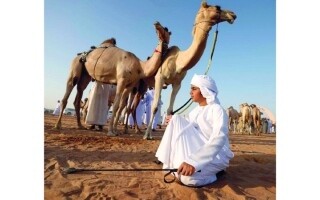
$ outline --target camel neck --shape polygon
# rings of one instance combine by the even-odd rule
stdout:
[[[196,65],[196,64],[200,59],[206,47],[207,40],[209,32],[211,29],[207,23],[200,23],[202,24],[197,24],[194,31],[193,40],[190,46],[187,50],[183,51],[180,52],[177,59],[177,67],[181,69],[178,71],[183,71],[188,70],[194,66]]]
[[[160,66],[162,59],[163,46],[163,42],[160,41],[156,47],[152,55],[148,60],[144,61],[140,61],[143,71],[142,77],[140,78],[146,78],[151,76],[155,74]]]

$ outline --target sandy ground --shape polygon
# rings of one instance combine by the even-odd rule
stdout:
[[[230,135],[231,150],[235,153],[235,157],[231,160],[230,165],[225,174],[214,183],[200,188],[194,188],[183,186],[177,181],[170,183],[163,182],[164,172],[159,171],[127,172],[92,171],[70,174],[65,174],[63,170],[72,167],[80,168],[107,169],[161,168],[162,166],[156,164],[154,156],[162,136],[164,129],[157,129],[153,134],[154,140],[143,140],[141,135],[134,134],[134,130],[130,130],[128,134],[115,137],[109,137],[105,135],[107,127],[101,132],[77,129],[75,116],[64,116],[62,120],[62,130],[53,129],[57,116],[45,115],[44,120],[44,152],[45,156],[44,165],[44,196],[46,200],[91,199],[121,200],[132,199],[182,199],[200,200],[207,199],[242,199],[246,200],[263,199],[276,199],[276,135],[270,135],[254,136],[235,134]]]

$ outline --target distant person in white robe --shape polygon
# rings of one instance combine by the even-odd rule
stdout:
[[[94,129],[98,131],[102,131],[103,127],[106,123],[108,118],[108,105],[109,89],[109,85],[96,81],[95,81],[92,86],[91,90],[89,94],[88,106],[87,115],[85,119],[85,123],[90,126],[89,129]]]
[[[145,111],[144,106],[144,99],[140,99],[139,103],[136,109],[136,118],[138,127],[141,128],[143,119],[143,115]]]
[[[128,121],[128,125],[131,129],[134,125],[134,120],[132,114],[133,113],[130,113]],[[126,120],[127,115],[126,113],[124,122],[126,122],[127,118]]]
[[[189,186],[202,186],[212,183],[217,180],[216,174],[226,169],[229,165],[229,160],[235,156],[229,147],[228,128],[228,117],[225,111],[221,105],[217,97],[218,91],[214,80],[206,75],[194,75],[191,81],[191,89],[190,93],[192,100],[198,104],[189,114],[188,118],[184,118],[178,115],[168,115],[167,118],[168,125],[166,129],[156,153],[156,157],[163,163],[163,168],[166,169],[178,168],[178,172],[174,172],[182,184]]]
[[[267,131],[268,134],[272,133],[272,123],[270,119],[267,119],[268,125],[268,133]]]
[[[167,116],[166,111],[164,111],[162,117],[162,121],[161,125],[165,125],[166,123],[166,118]]]
[[[61,111],[61,107],[60,109],[61,106],[60,101],[59,99],[57,102],[57,104],[53,112],[53,115],[59,115]]]
[[[144,122],[148,127],[149,121],[150,123],[151,112],[151,108],[154,96],[154,90],[153,88],[149,88],[147,92],[146,92],[144,96],[145,106],[145,117]]]
[[[141,128],[143,119],[144,109],[144,100],[142,99],[140,99],[136,109],[136,117],[137,125],[140,129]],[[134,121],[132,113],[133,114],[132,112],[129,116],[128,122],[128,126],[134,127]]]

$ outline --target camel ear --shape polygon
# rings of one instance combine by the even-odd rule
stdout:
[[[205,8],[209,7],[208,6],[206,1],[203,1],[202,3],[202,7]]]

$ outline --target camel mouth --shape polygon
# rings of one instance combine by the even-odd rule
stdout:
[[[161,26],[160,22],[156,21],[154,24],[154,26]]]
[[[227,21],[229,24],[233,24],[237,17],[235,14],[231,12],[232,13],[227,13],[227,17],[228,17]]]

